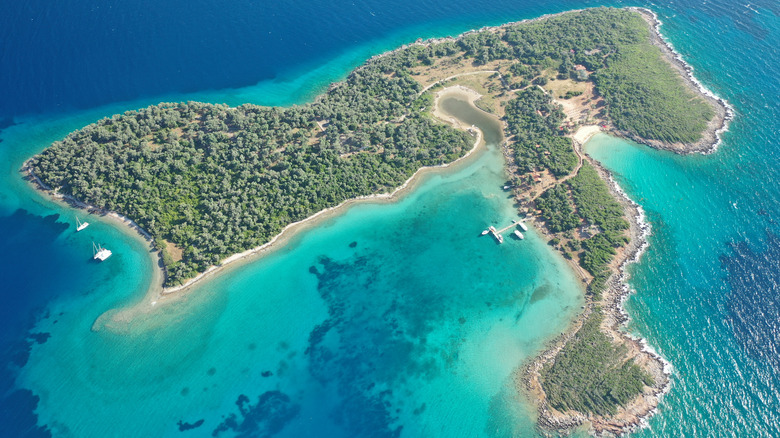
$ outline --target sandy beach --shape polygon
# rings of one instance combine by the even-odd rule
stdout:
[[[571,137],[581,145],[583,145],[592,137],[602,131],[598,125],[585,125],[580,127],[574,134],[574,135]]]
[[[424,175],[428,174],[437,169],[444,169],[449,168],[465,161],[484,145],[482,132],[474,128],[476,138],[471,150],[461,157],[453,162],[433,167],[426,167],[419,169],[399,187],[389,193],[370,195],[352,199],[345,201],[338,205],[321,211],[303,220],[288,225],[278,234],[268,242],[262,245],[231,256],[225,259],[218,265],[213,266],[203,273],[191,279],[182,285],[163,289],[160,294],[164,296],[185,291],[204,279],[233,263],[260,254],[266,254],[277,246],[282,246],[292,237],[299,232],[312,227],[319,223],[340,214],[347,208],[358,203],[367,202],[394,202],[413,190]],[[438,103],[441,98],[447,96],[456,96],[464,98],[472,104],[482,96],[476,92],[461,86],[455,86],[439,91],[435,99],[435,107],[433,113],[436,117],[458,129],[466,131],[472,128],[454,117],[440,111]]]
[[[157,251],[150,252],[151,260],[156,266],[154,280],[143,297],[137,303],[125,308],[108,310],[93,323],[93,331],[108,327],[114,330],[121,330],[123,325],[127,324],[165,304],[177,301],[205,283],[247,263],[254,262],[278,249],[283,247],[299,233],[312,228],[347,211],[350,207],[359,203],[379,203],[396,202],[412,191],[423,181],[425,176],[466,166],[475,158],[485,145],[482,132],[478,129],[455,118],[439,109],[439,101],[445,97],[458,97],[467,101],[473,106],[475,101],[481,97],[478,92],[462,86],[452,86],[438,91],[435,96],[433,113],[438,119],[455,127],[467,131],[473,129],[475,140],[471,149],[463,156],[453,162],[433,167],[426,167],[419,169],[405,182],[390,193],[376,194],[347,200],[338,205],[321,211],[303,220],[288,225],[270,241],[262,245],[231,256],[182,285],[169,288],[162,288],[164,273]],[[138,236],[144,238],[151,246],[151,238],[143,229],[129,219],[115,213],[105,212],[105,217],[115,220],[136,230]],[[86,204],[72,200],[74,207],[89,208]],[[50,190],[39,181],[41,188]],[[63,198],[63,195],[51,194]]]
[[[594,308],[594,303],[589,300],[581,316],[575,320],[567,331],[553,341],[548,348],[517,376],[517,386],[529,392],[539,400],[539,423],[546,428],[559,431],[568,431],[589,421],[592,432],[621,434],[644,423],[645,418],[655,412],[660,396],[669,388],[668,364],[650,348],[645,340],[629,336],[624,329],[628,318],[621,305],[630,291],[627,282],[626,266],[638,261],[646,246],[650,229],[639,206],[628,198],[606,170],[589,158],[586,158],[609,184],[613,195],[623,206],[630,223],[630,243],[620,251],[612,266],[613,272],[602,302],[605,316],[603,330],[618,342],[626,345],[632,357],[655,378],[656,383],[615,415],[608,418],[556,412],[548,407],[538,378],[540,368],[553,359]],[[366,202],[373,203],[395,202],[414,190],[427,175],[437,172],[450,171],[452,167],[467,165],[484,145],[482,132],[475,128],[476,138],[472,147],[465,155],[451,163],[418,169],[407,181],[391,192],[351,199],[317,213],[303,220],[288,225],[270,241],[262,245],[228,257],[182,285],[169,288],[162,288],[164,274],[158,252],[150,251],[151,262],[157,266],[152,283],[137,303],[126,308],[110,310],[99,317],[93,325],[93,331],[105,328],[117,329],[165,304],[185,297],[190,291],[227,272],[246,263],[255,261],[288,243],[296,235],[341,214],[353,205]],[[659,32],[660,23],[654,13],[646,9],[630,8],[641,13],[650,26],[653,43],[661,48],[665,59],[680,73],[688,87],[711,104],[716,114],[699,142],[686,145],[649,141],[612,129],[612,133],[656,148],[670,150],[678,153],[709,152],[715,150],[720,141],[720,134],[726,130],[733,113],[728,103],[716,96],[700,84],[692,75],[692,70],[663,38]],[[52,191],[26,168],[31,179],[52,196],[78,208],[83,208],[131,228],[151,246],[151,238],[148,233],[128,218],[83,203]],[[468,131],[473,127],[440,110],[439,101],[448,96],[462,97],[472,104],[482,95],[460,84],[438,91],[434,100],[433,116],[459,129]],[[587,125],[579,128],[571,137],[580,144],[584,144],[594,135],[603,130],[597,125]],[[454,38],[445,38],[411,44],[430,44]],[[496,29],[517,24],[511,23],[497,27],[480,29]],[[551,15],[533,19],[541,20]]]

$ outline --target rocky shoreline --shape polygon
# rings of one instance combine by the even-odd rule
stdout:
[[[604,319],[600,329],[616,342],[626,346],[630,357],[653,378],[654,384],[612,416],[608,417],[571,412],[562,413],[548,405],[540,380],[541,369],[556,358],[559,352],[581,327],[593,311],[597,311],[595,302],[587,296],[585,309],[571,324],[568,330],[553,340],[548,348],[533,361],[524,367],[516,377],[516,383],[538,400],[538,424],[541,429],[566,433],[588,424],[590,433],[596,435],[621,435],[644,425],[647,419],[655,413],[661,398],[669,389],[671,365],[652,349],[644,339],[635,337],[625,331],[629,318],[622,305],[632,291],[627,285],[628,275],[626,270],[629,265],[638,261],[647,247],[651,228],[644,218],[644,213],[640,206],[631,200],[602,166],[590,158],[586,158],[597,170],[601,177],[606,180],[613,196],[623,207],[629,222],[630,243],[620,250],[612,265],[613,273],[609,279],[600,304]]]
[[[684,154],[698,153],[709,154],[716,151],[721,142],[721,135],[728,130],[729,122],[734,118],[734,111],[731,105],[724,99],[716,95],[695,78],[692,68],[663,36],[660,31],[661,22],[653,11],[649,9],[636,7],[630,7],[626,9],[638,12],[651,28],[651,42],[661,50],[663,57],[671,67],[677,71],[683,79],[683,83],[695,94],[703,98],[715,112],[715,116],[708,124],[700,140],[694,143],[671,143],[655,140],[648,140],[631,133],[613,128],[612,131],[617,135],[654,148]]]
[[[652,230],[641,207],[630,199],[606,169],[594,160],[585,157],[597,170],[600,176],[606,181],[614,198],[622,205],[629,223],[630,242],[619,251],[611,266],[613,270],[599,304],[604,317],[601,330],[617,342],[628,347],[628,356],[653,377],[655,383],[612,416],[588,415],[578,412],[560,412],[548,405],[540,380],[540,370],[552,361],[596,308],[596,303],[587,296],[584,311],[571,324],[568,330],[553,340],[548,348],[516,374],[516,383],[538,400],[538,426],[543,431],[552,431],[565,434],[586,426],[591,434],[599,436],[619,436],[647,425],[647,420],[656,413],[658,404],[671,385],[672,366],[651,347],[645,339],[633,336],[625,330],[630,318],[624,308],[624,303],[632,291],[628,285],[627,266],[638,261],[649,245],[647,240]],[[686,86],[697,95],[705,99],[715,112],[715,116],[709,123],[700,140],[692,144],[670,143],[643,139],[635,135],[612,128],[608,132],[655,148],[682,154],[698,153],[707,154],[714,152],[721,143],[721,134],[727,130],[729,122],[734,116],[733,108],[727,102],[704,87],[693,75],[693,70],[662,36],[659,29],[661,22],[651,10],[633,7],[628,9],[638,12],[650,25],[652,43],[661,49],[665,59],[681,76]]]
[[[568,330],[553,340],[545,351],[516,374],[517,387],[529,391],[538,402],[539,425],[542,429],[566,433],[574,429],[588,425],[591,433],[598,435],[620,435],[645,425],[648,418],[655,413],[659,402],[670,386],[671,365],[652,349],[645,340],[627,334],[625,327],[630,318],[622,306],[632,291],[627,284],[628,277],[627,268],[631,263],[637,262],[648,245],[650,226],[645,220],[641,207],[630,199],[617,184],[607,170],[590,158],[585,159],[598,170],[600,176],[607,182],[613,197],[621,203],[629,221],[630,242],[618,252],[612,265],[612,272],[600,302],[596,304],[587,296],[584,311],[571,324]],[[541,369],[555,357],[597,307],[599,303],[604,316],[601,330],[617,342],[627,346],[631,358],[653,377],[654,383],[627,405],[620,408],[617,414],[609,417],[586,415],[575,412],[560,413],[548,405],[539,378]],[[734,113],[729,104],[705,88],[692,74],[693,70],[663,38],[659,32],[660,21],[651,10],[640,8],[626,8],[640,13],[650,26],[652,43],[661,49],[667,62],[680,73],[686,85],[697,95],[702,96],[712,107],[716,115],[709,123],[701,140],[692,144],[673,144],[648,140],[611,128],[612,133],[655,148],[681,153],[710,153],[717,150],[722,132],[726,131]],[[174,292],[183,292],[199,281],[214,274],[228,264],[256,255],[280,243],[276,240],[285,233],[286,229],[267,244],[230,257],[217,266],[210,269],[184,285],[162,290],[156,298]],[[25,163],[24,169],[39,188],[76,206],[113,216],[133,228],[143,237],[150,241],[149,234],[128,218],[90,206],[74,199],[54,192],[35,176]],[[523,21],[469,31],[458,36],[416,42],[376,56],[371,59],[383,57],[413,45],[425,45],[445,41],[454,41],[473,32],[499,29],[519,23],[539,20],[574,11],[568,11]],[[369,196],[368,199],[392,198],[400,191],[405,192],[416,177],[417,173],[391,194]],[[510,172],[514,161],[511,150],[504,141],[504,151]],[[315,215],[301,222],[309,222],[323,213],[342,209],[340,205]],[[461,160],[476,150],[481,141],[478,137],[473,148]],[[287,227],[296,227],[301,224],[295,223]]]
[[[603,332],[628,348],[628,356],[652,376],[654,384],[612,417],[596,416],[590,419],[593,431],[597,434],[609,433],[619,435],[643,426],[648,418],[655,413],[661,397],[670,389],[670,364],[652,349],[645,339],[630,335],[625,329],[630,318],[624,308],[624,303],[632,291],[628,285],[628,276],[627,269],[630,264],[638,262],[649,245],[648,238],[651,232],[650,224],[645,221],[645,214],[641,207],[629,198],[607,170],[593,160],[589,160],[603,178],[609,182],[610,191],[623,207],[629,220],[631,240],[626,247],[621,250],[613,263],[614,272],[607,283],[607,287],[603,293],[602,304],[604,319],[601,327]]]

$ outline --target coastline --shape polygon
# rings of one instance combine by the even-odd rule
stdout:
[[[607,181],[615,198],[621,202],[629,218],[631,242],[619,254],[620,260],[612,270],[604,300],[608,305],[604,307],[606,333],[612,335],[622,343],[635,347],[651,366],[661,365],[663,384],[649,394],[640,396],[642,402],[633,407],[633,401],[626,410],[635,410],[622,422],[606,419],[591,419],[581,416],[558,415],[540,407],[540,424],[555,430],[567,430],[589,421],[597,434],[605,432],[620,434],[637,427],[641,427],[655,411],[661,397],[669,388],[668,363],[650,348],[646,340],[625,333],[624,325],[628,320],[628,315],[623,308],[623,303],[631,292],[627,284],[627,266],[638,261],[646,248],[650,229],[639,206],[629,199],[606,170],[588,158],[597,168],[601,177]],[[231,256],[180,286],[162,289],[162,269],[155,269],[155,279],[140,302],[124,309],[110,310],[96,319],[93,329],[97,330],[110,322],[125,323],[141,313],[150,312],[158,303],[169,302],[184,296],[202,281],[212,279],[234,267],[257,260],[283,246],[300,232],[338,215],[352,205],[363,202],[383,203],[396,201],[414,189],[421,181],[423,175],[464,162],[483,144],[481,131],[477,130],[478,136],[472,149],[452,163],[420,168],[400,186],[389,193],[370,195],[347,200],[336,206],[322,210],[305,219],[288,225],[268,242],[255,248]],[[710,102],[716,110],[716,116],[709,124],[701,141],[690,145],[675,145],[644,140],[613,129],[611,133],[660,149],[681,153],[712,153],[720,143],[720,135],[728,129],[728,123],[733,116],[733,111],[728,103],[707,90],[693,77],[692,70],[663,38],[659,30],[660,22],[652,11],[641,8],[628,8],[639,12],[654,30],[651,34],[654,44],[660,47],[666,60],[678,70],[687,86]],[[593,303],[588,300],[586,308],[565,333],[552,341],[553,347],[546,350],[527,367],[537,364],[537,373],[548,360],[553,360],[565,341],[573,335],[593,309]],[[81,208],[93,209],[104,216],[129,226],[151,243],[149,234],[127,217],[91,206],[64,195],[53,192],[38,180],[39,184],[54,197]],[[539,20],[575,11],[568,11],[511,23],[469,31],[458,36],[413,43],[371,58],[381,57],[413,45],[456,40],[461,37],[479,31],[501,28],[519,23]],[[454,86],[438,92],[434,106],[437,110],[440,95]],[[150,253],[160,268],[158,251]],[[456,119],[445,115],[445,123],[451,123]],[[27,169],[30,178],[38,178]]]
[[[572,321],[568,329],[556,338],[531,362],[518,371],[515,377],[515,385],[536,397],[540,428],[561,433],[569,433],[576,428],[587,425],[591,435],[621,435],[648,426],[648,419],[658,411],[658,405],[671,386],[672,364],[663,358],[646,339],[627,332],[627,327],[630,317],[623,304],[634,291],[628,284],[630,277],[627,269],[631,264],[639,262],[649,245],[648,239],[652,230],[640,205],[633,201],[617,183],[610,172],[583,152],[583,156],[607,183],[612,195],[622,206],[629,223],[630,242],[620,250],[610,266],[611,272],[601,302],[604,319],[601,326],[602,331],[614,340],[628,348],[628,355],[653,377],[655,383],[610,417],[591,415],[570,411],[563,414],[549,406],[539,378],[542,367],[554,359],[563,347],[574,335],[597,305],[588,296],[584,311]],[[652,43],[660,48],[664,60],[679,73],[688,89],[708,102],[715,112],[715,116],[708,124],[699,141],[691,144],[669,143],[644,139],[616,129],[609,124],[604,131],[598,127],[582,126],[571,138],[583,146],[595,133],[603,132],[632,140],[650,147],[685,155],[693,153],[709,154],[715,152],[722,141],[721,137],[734,117],[734,109],[726,100],[716,95],[695,78],[693,70],[665,39],[660,31],[661,22],[653,11],[645,8],[630,7],[626,9],[638,12],[649,25]]]
[[[566,433],[589,423],[590,434],[599,436],[607,433],[619,435],[647,426],[647,420],[654,414],[661,399],[670,390],[672,365],[656,352],[645,339],[631,334],[626,330],[630,317],[623,306],[629,295],[635,291],[628,286],[629,274],[627,270],[630,265],[638,262],[649,245],[648,238],[651,234],[651,225],[646,221],[644,212],[640,205],[631,200],[606,169],[590,157],[585,156],[586,160],[595,167],[599,174],[608,184],[611,194],[622,206],[628,219],[630,242],[620,250],[610,266],[612,272],[601,300],[601,311],[604,317],[601,327],[602,331],[618,343],[628,347],[628,355],[653,377],[655,383],[613,415],[608,417],[593,415],[585,415],[579,412],[559,412],[548,405],[540,380],[541,369],[554,359],[596,308],[597,303],[587,296],[584,311],[572,321],[568,329],[551,341],[548,347],[515,375],[515,385],[533,395],[537,402],[540,428]]]
[[[620,136],[651,147],[683,154],[699,153],[705,155],[715,152],[722,142],[721,135],[728,130],[729,123],[735,116],[734,109],[725,99],[717,95],[702,84],[694,75],[694,70],[674,48],[670,42],[663,37],[660,28],[662,23],[655,12],[650,9],[639,7],[629,7],[625,9],[638,12],[651,28],[651,43],[661,50],[663,59],[674,69],[678,72],[683,80],[684,85],[696,95],[704,99],[715,112],[715,116],[708,124],[700,140],[694,143],[671,143],[655,140],[648,140],[627,132],[612,128],[613,132]]]
[[[71,196],[60,193],[53,190],[49,186],[42,182],[38,176],[34,174],[28,165],[29,159],[22,164],[21,172],[27,176],[25,178],[33,189],[48,194],[51,200],[56,203],[70,208],[86,210],[88,214],[96,216],[111,222],[117,223],[120,225],[119,229],[129,229],[127,235],[131,238],[135,238],[144,243],[147,247],[151,265],[157,265],[157,268],[152,269],[151,282],[150,289],[156,286],[161,288],[164,277],[164,270],[159,251],[155,249],[152,236],[144,229],[134,221],[128,217],[115,212],[92,205],[79,200]]]
[[[214,265],[199,275],[189,280],[185,284],[168,288],[163,288],[159,295],[163,296],[186,291],[199,282],[211,276],[231,264],[244,259],[248,261],[256,260],[253,256],[266,254],[277,246],[282,246],[298,233],[323,221],[339,215],[342,210],[359,203],[368,202],[380,203],[397,201],[415,188],[423,176],[436,170],[446,169],[461,163],[465,161],[484,146],[483,134],[477,127],[475,141],[471,148],[466,154],[452,162],[434,166],[422,167],[413,174],[401,185],[389,193],[375,194],[349,199],[337,205],[320,211],[302,220],[289,224],[268,242],[262,245],[228,257],[218,265]],[[467,130],[471,128],[459,120],[440,111],[438,105],[438,100],[447,94],[458,94],[467,99],[472,106],[482,96],[474,91],[462,86],[453,86],[439,91],[436,95],[433,114],[441,121],[453,125],[456,129]]]
[[[651,43],[661,50],[662,57],[674,70],[678,72],[685,86],[696,95],[704,99],[714,111],[715,115],[705,129],[700,140],[694,143],[669,143],[657,140],[648,140],[625,131],[619,130],[609,122],[605,131],[619,137],[626,138],[641,144],[658,149],[683,154],[699,153],[704,155],[714,153],[722,142],[721,136],[728,130],[729,123],[735,117],[735,111],[732,105],[725,99],[717,95],[702,84],[694,75],[694,70],[674,48],[670,42],[664,38],[660,28],[662,23],[655,12],[648,8],[631,6],[617,8],[637,12],[649,25]],[[494,31],[520,24],[538,21],[570,13],[576,13],[585,9],[573,9],[556,13],[548,14],[533,18],[516,21],[494,26],[486,26],[476,29],[472,29],[458,35],[424,40],[420,39],[416,41],[368,58],[367,63],[413,46],[426,46],[443,42],[454,42],[470,34],[486,31]],[[330,88],[334,87],[343,81],[332,84]],[[363,69],[362,65],[357,70]]]
[[[415,189],[422,181],[424,176],[468,164],[485,146],[484,137],[482,131],[464,123],[439,109],[439,100],[444,97],[456,95],[465,99],[475,108],[474,102],[482,96],[475,91],[460,85],[440,89],[435,96],[433,114],[440,122],[449,124],[458,129],[469,131],[473,129],[475,140],[470,150],[454,161],[436,166],[421,167],[402,184],[389,193],[374,194],[346,200],[339,204],[320,211],[300,221],[289,224],[269,241],[262,245],[228,257],[218,265],[214,265],[202,273],[182,285],[166,288],[162,286],[165,274],[159,251],[154,249],[151,235],[128,217],[82,202],[70,196],[58,193],[42,182],[30,169],[27,160],[21,169],[34,187],[48,194],[52,199],[60,201],[72,207],[83,209],[128,227],[149,246],[149,254],[154,267],[152,281],[143,296],[135,303],[123,308],[110,309],[98,317],[93,324],[92,330],[97,331],[107,326],[117,329],[116,324],[124,325],[139,316],[150,312],[159,305],[172,302],[184,296],[195,287],[226,272],[230,268],[235,268],[257,260],[282,247],[299,233],[341,214],[353,205],[360,203],[383,203],[396,202]]]

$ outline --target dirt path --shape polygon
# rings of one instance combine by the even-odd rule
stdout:
[[[436,81],[424,87],[418,94],[418,96],[422,95],[426,91],[440,83],[444,82],[460,77],[472,75],[483,74],[498,74],[503,83],[504,80],[499,71],[495,70],[481,70],[479,71],[468,72],[456,74]]]

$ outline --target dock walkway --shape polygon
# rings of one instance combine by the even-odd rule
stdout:
[[[523,221],[513,220],[512,224],[509,225],[499,230],[497,230],[494,226],[490,226],[487,231],[500,243],[503,243],[504,240],[501,234],[514,227]]]

